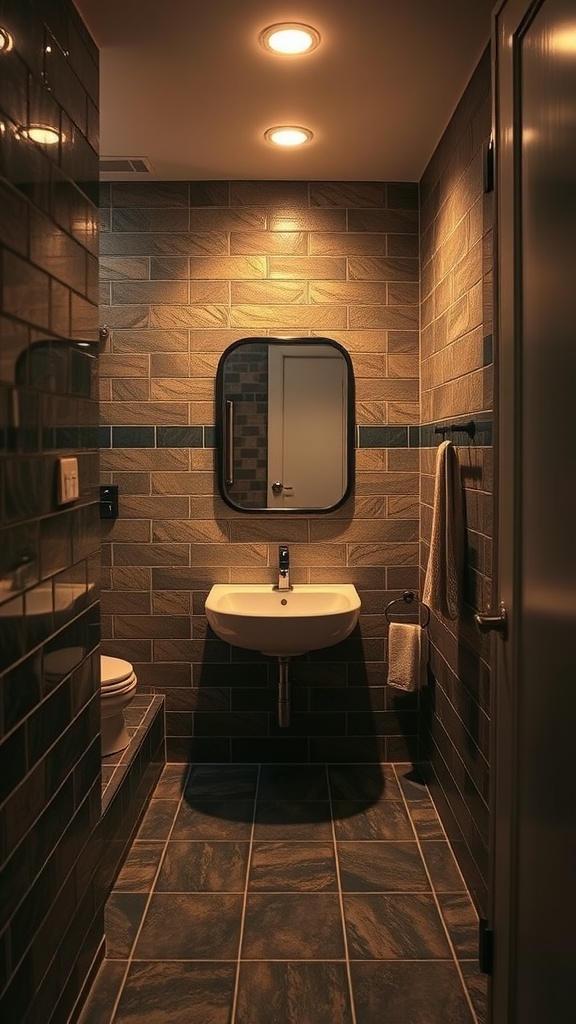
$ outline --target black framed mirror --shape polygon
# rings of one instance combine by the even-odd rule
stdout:
[[[340,506],[351,496],[354,478],[354,380],[351,359],[341,344],[326,338],[246,338],[235,342],[226,349],[219,361],[216,378],[216,434],[218,485],[221,496],[233,509],[245,512],[328,512]]]

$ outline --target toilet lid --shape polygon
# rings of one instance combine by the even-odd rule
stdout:
[[[101,676],[101,687],[105,688],[116,685],[129,679],[133,674],[133,668],[132,664],[122,659],[102,655],[100,656]]]

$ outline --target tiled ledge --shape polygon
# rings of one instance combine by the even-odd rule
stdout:
[[[131,706],[126,712],[127,727],[131,738],[128,747],[120,753],[104,758],[102,764],[103,785],[101,829],[102,853],[100,864],[100,877],[102,898],[106,899],[139,824],[165,763],[165,743],[164,696],[144,694],[135,696]]]

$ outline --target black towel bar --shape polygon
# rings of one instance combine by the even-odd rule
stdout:
[[[390,623],[389,610],[393,605],[403,602],[408,605],[412,603],[416,598],[414,591],[405,591],[401,598],[397,598],[390,601],[386,606],[384,610],[384,614],[387,622]],[[420,601],[421,606],[425,610],[426,616],[425,620],[421,624],[421,628],[426,629],[430,621],[430,609],[424,602]]]
[[[471,420],[461,424],[452,424],[441,426],[437,426],[435,429],[435,434],[442,434],[444,439],[445,433],[456,433],[460,432],[468,434],[469,438],[473,441],[476,430],[476,426],[475,421]]]

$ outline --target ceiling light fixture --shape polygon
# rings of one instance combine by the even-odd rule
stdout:
[[[282,147],[297,147],[309,141],[313,138],[313,133],[309,129],[298,126],[293,126],[284,125],[269,128],[264,134],[265,139],[269,142]]]
[[[270,52],[283,55],[297,55],[308,53],[317,48],[320,42],[320,35],[318,31],[310,26],[298,23],[280,23],[269,26],[260,33],[259,40],[262,46]]]
[[[60,141],[61,137],[59,131],[53,127],[46,125],[34,124],[27,127],[24,133],[27,138],[39,144],[46,145],[55,145]]]
[[[0,26],[0,53],[5,53],[10,51],[13,47],[13,39],[10,33],[4,28]]]

